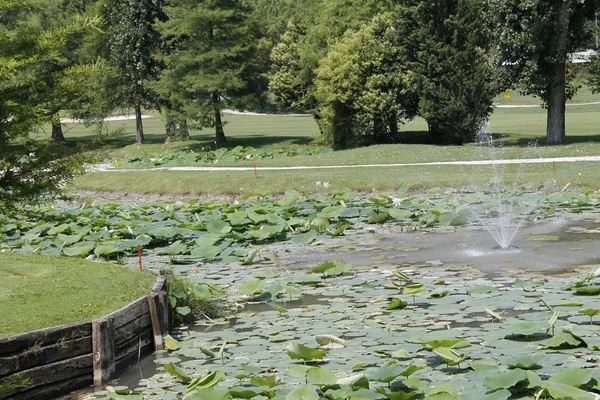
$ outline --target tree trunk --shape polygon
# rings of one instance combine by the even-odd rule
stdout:
[[[141,105],[138,103],[135,104],[136,127],[136,144],[144,144],[145,140],[143,128],[142,116]]]
[[[56,113],[52,116],[51,121],[52,128],[51,141],[54,142],[66,142],[63,132],[59,114],[57,113]]]
[[[221,117],[221,111],[218,102],[219,95],[217,93],[213,93],[212,98],[214,109],[215,126],[216,140],[216,144],[217,148],[223,147],[227,141],[224,132],[223,125]]]
[[[571,4],[571,0],[554,0],[557,16],[556,46],[555,61],[550,65],[551,71],[551,82],[548,89],[547,111],[547,129],[546,134],[547,144],[563,143],[565,136],[566,82],[566,62],[570,15],[569,9]]]
[[[167,117],[166,121],[165,126],[167,137],[167,142],[176,142],[189,140],[190,136],[186,121],[178,121],[171,118]]]
[[[565,70],[565,63],[554,65],[554,78],[550,87],[549,96],[547,103],[547,126],[546,137],[547,143],[552,144],[563,143],[565,136],[565,122],[566,98],[565,91],[566,87]]]

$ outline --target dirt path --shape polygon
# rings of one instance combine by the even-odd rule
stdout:
[[[159,171],[163,170],[172,171],[251,171],[255,169],[262,171],[295,170],[339,169],[397,167],[428,166],[453,165],[495,165],[518,164],[532,164],[576,162],[600,162],[600,156],[583,156],[579,157],[540,158],[530,159],[513,159],[491,160],[455,161],[428,162],[420,163],[369,164],[359,165],[298,166],[280,167],[212,167],[192,166],[170,167],[161,167],[141,169],[122,169],[114,168],[109,164],[99,164],[91,166],[90,172],[122,172],[145,171]]]

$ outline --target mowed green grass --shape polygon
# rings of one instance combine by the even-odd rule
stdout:
[[[149,293],[155,281],[155,276],[148,272],[141,272],[106,263],[99,263],[78,259],[37,255],[20,255],[12,253],[0,253],[0,338],[25,332],[104,316],[126,305],[130,302]]]
[[[272,171],[260,171],[260,167],[313,166],[418,163],[445,161],[574,157],[600,155],[600,105],[574,105],[567,108],[567,137],[564,145],[549,145],[545,144],[546,111],[539,106],[527,108],[496,108],[490,119],[490,128],[495,140],[494,148],[473,144],[461,146],[439,146],[428,144],[427,124],[424,120],[418,118],[402,126],[402,143],[372,146],[311,156],[294,157],[223,164],[217,166],[259,167],[259,179],[254,178],[253,172],[175,172],[161,171],[149,172],[91,173],[75,180],[72,186],[75,190],[129,193],[176,195],[182,194],[237,195],[252,192],[282,193],[288,188],[304,191],[321,191],[327,189],[314,182],[329,182],[329,187],[347,186],[357,190],[390,190],[404,185],[415,188],[425,188],[439,186],[461,186],[466,184],[486,182],[498,172],[481,167],[450,166],[430,167],[424,166],[363,169]],[[241,146],[294,149],[313,145],[321,137],[316,123],[309,117],[227,115],[225,130],[229,141],[228,147]],[[95,134],[75,124],[66,134],[68,138],[89,143],[89,149],[98,161],[120,159],[141,151],[151,156],[184,149],[199,151],[214,149],[214,134],[212,130],[192,131],[192,141],[164,145],[164,125],[159,115],[144,121],[149,143],[141,146],[134,145],[134,121],[111,122],[111,130],[121,126],[126,132],[102,143],[94,143]],[[600,187],[600,180],[596,176],[597,164],[580,162],[563,169],[565,179],[572,184]],[[500,172],[543,186],[554,179],[544,167],[506,167]],[[571,103],[578,104],[600,101],[600,96],[586,89],[581,91]],[[514,100],[514,92],[509,100],[523,104],[537,104],[538,100],[521,96]]]
[[[256,178],[253,171],[222,171],[210,172],[196,171],[192,172],[176,171],[141,171],[121,173],[96,173],[88,174],[76,180],[75,187],[82,190],[92,190],[104,192],[119,192],[130,196],[156,194],[168,196],[250,196],[267,192],[271,194],[282,194],[291,189],[304,193],[329,192],[333,189],[346,187],[363,192],[379,192],[394,191],[405,187],[414,191],[419,191],[439,187],[457,188],[472,185],[484,185],[499,180],[509,185],[516,184],[532,183],[541,190],[552,191],[561,189],[566,186],[600,188],[598,176],[598,163],[589,162],[567,163],[556,163],[556,176],[552,162],[541,164],[534,164],[491,166],[442,165],[438,166],[404,167],[369,167],[365,168],[258,171]]]

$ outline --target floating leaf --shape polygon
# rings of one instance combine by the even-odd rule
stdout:
[[[206,228],[208,232],[215,234],[226,234],[230,232],[231,232],[232,228],[228,223],[222,220],[214,220],[207,224]]]
[[[337,378],[335,374],[329,370],[325,368],[321,367],[312,367],[307,371],[306,378],[308,383],[319,386],[332,385],[337,383]]]
[[[549,378],[548,380],[552,382],[556,382],[580,388],[588,384],[595,376],[596,372],[594,369],[572,368],[570,369],[563,370]]]
[[[189,383],[192,379],[186,374],[185,374],[184,370],[178,367],[172,363],[169,363],[163,367],[165,371],[169,373],[170,375],[179,379],[184,383]]]
[[[524,381],[528,381],[528,377],[525,370],[517,369],[514,370],[506,371],[497,371],[493,372],[485,377],[483,381],[483,385],[491,391],[498,389],[508,389],[515,386]]]
[[[556,334],[544,342],[545,348],[556,349],[568,349],[582,347],[587,347],[587,345],[583,339],[578,336],[567,330],[565,330]]]
[[[264,279],[257,279],[250,281],[246,282],[241,285],[240,285],[238,290],[240,294],[245,295],[252,295],[262,293],[262,289],[264,285]]]
[[[452,348],[444,347],[438,347],[431,350],[437,355],[447,364],[451,366],[459,365],[465,358],[465,354],[460,354]]]
[[[338,348],[343,348],[345,345],[345,340],[332,335],[317,335],[315,338],[316,342],[321,346],[329,349]]]
[[[187,388],[186,392],[189,393],[193,392],[194,390],[211,388],[219,383],[226,375],[224,372],[218,371],[210,373],[204,377],[199,377],[195,379],[191,382]]]
[[[581,295],[596,295],[600,294],[600,288],[599,284],[594,286],[583,286],[574,288],[576,294]]]
[[[337,265],[333,262],[326,262],[312,268],[310,271],[312,273],[324,273],[329,270],[335,267]]]
[[[543,383],[543,387],[547,390],[552,397],[556,399],[565,399],[588,400],[596,400],[598,397],[594,394],[563,383],[555,382],[549,380]]]
[[[286,346],[285,350],[288,355],[291,359],[300,359],[306,361],[310,361],[316,359],[323,359],[327,353],[323,350],[312,348],[296,342],[291,342]]]
[[[394,298],[390,304],[386,307],[386,310],[394,310],[406,308],[408,306],[408,302],[398,298]]]
[[[221,253],[222,249],[216,246],[205,246],[201,247],[194,247],[191,252],[192,257],[197,257],[207,259],[213,259],[219,255]]]
[[[232,398],[232,394],[228,390],[222,389],[203,388],[199,389],[194,389],[196,390],[191,397],[186,395],[184,398],[186,400],[228,400]]]
[[[415,295],[420,293],[424,291],[426,285],[422,284],[410,284],[412,285],[407,285],[403,287],[403,294],[410,295]]]
[[[430,390],[426,393],[424,399],[433,400],[458,400],[459,398],[458,390],[450,384],[441,384],[436,386]]]
[[[239,386],[237,387],[233,387],[228,390],[228,393],[234,398],[250,399],[259,395],[264,391],[260,388],[252,387],[245,387]]]
[[[167,335],[163,337],[163,338],[165,345],[166,348],[173,351],[178,349],[179,347],[179,342],[171,336],[169,335]]]
[[[299,385],[287,394],[286,400],[319,400],[319,396],[316,391],[316,390],[313,386],[305,385]]]
[[[81,242],[69,247],[62,247],[62,251],[66,256],[79,257],[83,257],[89,254],[95,247],[95,242]]]

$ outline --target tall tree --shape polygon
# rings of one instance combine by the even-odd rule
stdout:
[[[157,86],[159,91],[171,105],[197,127],[215,127],[216,146],[221,147],[227,142],[221,112],[226,107],[242,108],[252,95],[257,94],[264,90],[266,85],[256,62],[257,57],[255,31],[249,24],[250,9],[244,0],[174,0],[165,8],[169,20],[159,25],[161,32],[168,42],[168,47],[176,49],[165,55],[165,69]]]
[[[106,33],[104,37],[107,60],[120,71],[120,77],[122,81],[122,89],[120,93],[123,105],[134,107],[136,118],[136,141],[139,145],[145,142],[142,119],[142,107],[157,107],[158,100],[155,92],[149,88],[148,82],[157,79],[159,67],[155,54],[162,42],[160,34],[154,27],[155,22],[165,18],[162,9],[162,0],[106,0],[102,9],[103,22],[103,29]]]
[[[419,98],[419,114],[427,121],[432,142],[443,144],[462,144],[473,140],[482,123],[492,111],[492,104],[496,89],[494,85],[494,69],[487,55],[489,43],[487,35],[481,24],[482,16],[481,0],[408,0],[407,6],[399,8],[396,24],[398,34],[408,62],[407,67],[411,74],[410,81]]]
[[[25,0],[17,2],[8,0],[0,0],[0,150],[0,209],[7,211],[24,204],[51,199],[61,193],[61,185],[83,170],[81,157],[68,155],[73,152],[60,144],[49,146],[45,143],[29,140],[29,133],[46,121],[48,116],[46,106],[52,101],[53,91],[46,90],[48,82],[52,82],[55,72],[54,65],[62,63],[66,45],[71,37],[97,23],[95,20],[80,20],[72,24],[45,30],[38,21],[48,6],[47,2],[38,0]]]
[[[489,15],[496,17],[494,30],[497,34],[498,46],[498,63],[502,65],[503,75],[503,83],[506,88],[517,85],[526,94],[539,96],[547,110],[547,120],[546,139],[548,143],[562,143],[565,138],[565,102],[574,95],[576,87],[569,85],[567,70],[569,54],[580,49],[589,39],[591,33],[586,27],[586,20],[593,18],[597,8],[597,0],[488,0]]]
[[[286,106],[292,105],[310,111],[315,111],[317,103],[315,97],[315,74],[320,61],[327,55],[329,46],[341,38],[345,32],[358,30],[376,15],[392,10],[394,5],[390,2],[383,0],[304,0],[289,2],[292,12],[281,12],[282,19],[276,25],[281,32],[279,40],[275,43],[271,57],[271,88],[274,92],[276,99]]]
[[[406,61],[403,56],[390,14],[381,14],[356,32],[349,31],[338,41],[330,46],[327,56],[322,60],[316,72],[316,98],[320,105],[320,114],[326,119],[323,123],[325,136],[334,148],[344,148],[364,144],[393,142],[397,138],[400,124],[403,119],[411,119],[416,115],[418,99],[409,87],[408,80],[409,73],[406,69]]]

